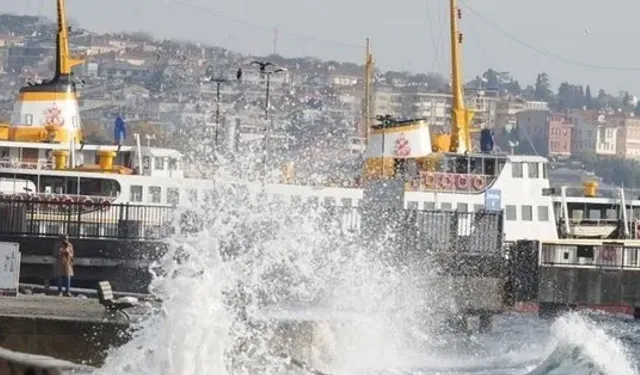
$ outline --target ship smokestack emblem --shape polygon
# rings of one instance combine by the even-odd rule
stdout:
[[[64,125],[65,120],[62,114],[62,109],[54,103],[52,106],[44,111],[44,119],[45,117],[44,124],[46,126],[56,126],[60,127]]]
[[[394,151],[396,156],[400,156],[403,157],[409,156],[411,153],[411,148],[408,140],[402,132],[398,137],[395,142],[395,149]]]

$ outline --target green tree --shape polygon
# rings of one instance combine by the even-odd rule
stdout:
[[[534,97],[535,100],[551,102],[553,98],[553,93],[550,87],[550,83],[548,75],[545,73],[539,73],[536,79]]]
[[[587,109],[593,109],[594,107],[594,105],[590,87],[589,85],[586,86],[585,97],[585,105]]]

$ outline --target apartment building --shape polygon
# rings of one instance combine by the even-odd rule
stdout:
[[[568,111],[568,118],[573,127],[573,133],[571,149],[575,153],[593,153],[599,155],[617,155],[618,134],[619,122],[608,120],[605,114],[594,110],[589,110],[573,109]]]
[[[618,125],[617,138],[616,155],[623,158],[629,158],[636,159],[640,158],[640,118],[629,115],[621,115],[610,117],[610,122]]]

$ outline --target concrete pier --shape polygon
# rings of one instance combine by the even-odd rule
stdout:
[[[104,360],[108,348],[124,344],[130,337],[129,326],[131,322],[122,317],[108,314],[96,299],[44,296],[40,295],[24,296],[15,297],[0,297],[0,346],[6,349],[26,353],[49,356],[68,361],[90,365],[100,365]],[[152,307],[143,305],[130,310],[133,320],[138,319]]]
[[[34,375],[38,374],[43,375],[54,375],[77,374],[75,375],[91,374],[96,368],[57,359],[51,357],[22,353],[0,348],[0,374],[23,375]]]

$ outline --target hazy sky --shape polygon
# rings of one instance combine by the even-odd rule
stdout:
[[[67,0],[68,14],[85,28],[100,32],[125,30],[150,32],[159,37],[197,40],[217,44],[242,52],[265,54],[273,50],[273,28],[279,28],[277,52],[287,56],[311,55],[328,59],[362,61],[365,36],[372,39],[374,57],[379,68],[420,72],[436,71],[449,74],[447,0],[396,0],[392,1],[336,0]],[[537,72],[544,71],[550,75],[554,91],[563,79],[573,83],[590,84],[595,95],[599,87],[614,92],[625,88],[640,95],[640,49],[636,48],[638,15],[640,11],[640,0],[626,0],[592,1],[567,0],[466,0],[461,5],[463,9],[462,29],[465,34],[463,70],[466,78],[472,78],[490,67],[502,71],[510,71],[523,85],[534,82]],[[53,16],[55,0],[0,0],[0,12]],[[603,69],[579,66],[585,64],[625,69]],[[480,16],[466,9],[465,4],[474,9]]]

